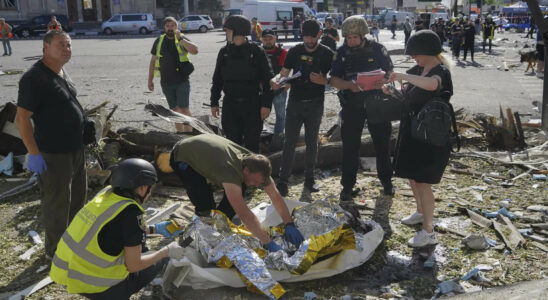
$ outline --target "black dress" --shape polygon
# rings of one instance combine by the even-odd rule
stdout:
[[[398,138],[395,151],[394,164],[395,176],[402,178],[407,178],[422,183],[436,184],[440,182],[442,176],[449,159],[450,151],[450,145],[440,147],[431,145],[412,138],[410,131],[411,114],[416,114],[429,101],[433,99],[436,95],[440,95],[444,92],[450,92],[444,94],[447,102],[453,93],[453,89],[451,75],[446,66],[440,64],[432,69],[425,77],[430,77],[437,75],[442,79],[441,86],[439,91],[428,91],[410,84],[407,85],[404,91],[404,104],[405,109],[402,113]],[[423,68],[415,66],[407,71],[408,74],[417,75],[421,75]]]

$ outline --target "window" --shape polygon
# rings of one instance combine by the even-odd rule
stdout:
[[[37,17],[36,17],[32,19],[32,23],[39,24],[45,24],[46,22],[45,18],[43,16],[39,16]]]
[[[0,0],[0,9],[5,10],[16,10],[17,8],[17,0]]]
[[[122,15],[122,21],[142,21],[142,15]],[[145,15],[145,19],[146,21],[146,17]]]
[[[110,22],[119,22],[120,20],[120,15],[116,15],[112,17],[109,21]]]
[[[211,21],[210,17],[206,15],[204,15],[200,17],[204,18],[203,19],[207,21]]]
[[[189,16],[188,19],[190,21],[199,21],[201,20],[199,16]]]
[[[292,16],[292,12],[290,11],[277,11],[277,20],[279,21],[283,21],[285,17],[287,21],[291,21],[293,19]]]
[[[180,20],[180,22],[184,22],[189,21],[189,17],[184,17],[184,18]]]
[[[83,9],[93,9],[93,1],[91,0],[83,0],[82,2],[83,6]]]

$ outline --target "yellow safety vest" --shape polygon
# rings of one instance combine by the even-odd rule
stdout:
[[[160,59],[162,56],[160,52],[161,52],[161,47],[166,34],[162,34],[164,35],[161,35],[156,49],[156,58],[154,72],[154,77],[160,77]],[[189,56],[187,51],[182,49],[181,47],[177,36],[176,34],[174,40],[179,56],[179,61],[182,62],[190,62]],[[178,72],[178,67],[177,70]]]
[[[108,255],[101,250],[98,241],[99,232],[103,227],[129,205],[135,205],[144,212],[143,208],[134,200],[120,196],[114,193],[110,185],[100,192],[78,212],[63,235],[57,246],[52,262],[50,276],[53,281],[66,286],[69,293],[97,293],[102,292],[124,280],[130,274],[125,264],[124,251],[117,256]]]

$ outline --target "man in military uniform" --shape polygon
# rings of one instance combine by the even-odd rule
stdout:
[[[262,46],[266,53],[275,75],[279,73],[284,63],[288,51],[280,44],[276,45],[277,37],[273,30],[267,29],[262,32]],[[272,102],[276,113],[276,119],[274,129],[274,134],[275,138],[280,138],[284,131],[285,124],[286,106],[287,92],[285,89],[278,92],[274,97]]]
[[[282,87],[280,80],[288,76],[292,69],[294,75],[300,71],[300,76],[292,80],[286,115],[285,139],[283,149],[281,169],[277,187],[283,197],[288,194],[288,180],[291,173],[295,150],[301,129],[304,123],[306,148],[305,161],[305,178],[304,187],[311,192],[320,191],[314,180],[314,171],[318,149],[318,135],[324,108],[325,86],[328,82],[326,75],[331,68],[334,54],[329,48],[317,42],[321,33],[319,23],[314,20],[308,20],[303,23],[302,32],[304,42],[297,45],[289,50],[282,69],[279,74],[279,78],[273,78],[270,83],[275,91]]]
[[[196,214],[202,216],[210,214],[210,210],[215,209],[222,211],[230,220],[237,214],[249,231],[263,243],[269,251],[276,251],[281,249],[276,243],[272,241],[256,217],[247,205],[243,197],[243,193],[247,187],[262,187],[271,200],[275,208],[285,225],[284,238],[298,247],[303,240],[303,236],[295,226],[287,207],[276,187],[271,177],[271,165],[269,159],[262,155],[254,153],[222,137],[212,134],[204,134],[185,139],[177,143],[174,147],[169,158],[164,156],[164,162],[158,161],[159,166],[166,165],[165,160],[169,159],[169,166],[179,177],[195,209]],[[224,197],[217,206],[214,200],[213,193],[210,183],[220,186],[224,189]]]
[[[356,83],[357,73],[376,70],[380,68],[388,74],[392,72],[393,64],[384,45],[366,39],[365,35],[370,32],[364,19],[358,16],[346,18],[342,26],[342,34],[345,39],[345,44],[338,49],[337,56],[331,72],[331,85],[341,90],[342,122],[341,133],[343,145],[342,172],[341,183],[343,187],[340,197],[341,201],[348,201],[352,200],[357,171],[359,164],[359,152],[362,132],[367,114],[366,105],[367,100],[372,100],[382,94],[381,88],[384,80],[380,80],[374,84],[376,89],[366,91],[362,91],[361,87]],[[393,171],[391,164],[389,149],[391,130],[391,121],[373,123],[368,120],[368,127],[375,147],[378,177],[384,188],[384,194],[393,196],[394,190],[391,180]]]
[[[251,33],[251,23],[245,16],[233,15],[228,18],[224,25],[227,37],[228,44],[220,49],[213,76],[213,84],[211,88],[211,112],[213,117],[219,118],[219,101],[222,91],[224,92],[223,105],[223,111],[221,119],[222,127],[227,138],[240,145],[244,145],[249,150],[259,153],[260,134],[263,126],[263,120],[269,116],[272,104],[273,95],[270,86],[262,83],[268,83],[274,75],[264,50],[254,43],[250,43],[246,37]]]

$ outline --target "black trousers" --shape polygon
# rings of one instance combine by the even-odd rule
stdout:
[[[485,52],[486,42],[488,39],[489,43],[488,41],[489,45],[489,53],[491,53],[492,47],[492,39],[484,38],[483,41],[483,52]]]
[[[234,218],[235,212],[233,208],[232,208],[225,193],[219,205],[217,207],[214,199],[212,187],[207,182],[206,178],[195,171],[190,165],[184,170],[180,170],[178,167],[179,162],[175,162],[172,158],[171,162],[171,166],[175,171],[176,175],[180,178],[181,182],[187,193],[191,202],[195,207],[195,211],[199,216],[202,212],[206,212],[210,210],[215,209],[222,211],[230,219]],[[242,189],[242,196],[245,191],[245,187],[243,184]],[[171,157],[174,157],[173,152]]]
[[[260,133],[261,135],[263,124],[260,114],[261,105],[259,99],[259,95],[244,99],[242,98],[236,99],[229,97],[224,97],[221,120],[223,131],[228,139],[256,153],[259,153]]]
[[[169,262],[169,258],[164,258],[153,265],[141,271],[134,273],[130,273],[125,280],[111,287],[105,291],[100,293],[82,294],[81,295],[93,300],[114,299],[129,299],[134,294],[138,292],[155,278],[162,270],[165,265]]]
[[[468,50],[470,50],[471,59],[474,60],[474,39],[472,38],[470,39],[465,39],[464,48],[464,52],[463,59],[466,60]]]
[[[360,163],[359,159],[362,133],[364,127],[367,114],[366,115],[365,101],[361,100],[360,102],[354,101],[342,105],[342,121],[341,134],[343,146],[342,169],[341,185],[346,189],[352,189],[356,182],[356,176]],[[368,122],[368,126],[374,145],[376,155],[377,175],[383,186],[390,184],[393,172],[390,153],[391,122],[374,123]]]
[[[411,34],[411,31],[405,31],[404,29],[404,34],[405,36],[404,41],[404,45],[407,45],[408,40]]]
[[[461,46],[462,42],[462,38],[459,36],[454,36],[453,39],[453,45],[452,43],[453,51],[453,57],[454,55],[457,59],[460,55]]]

